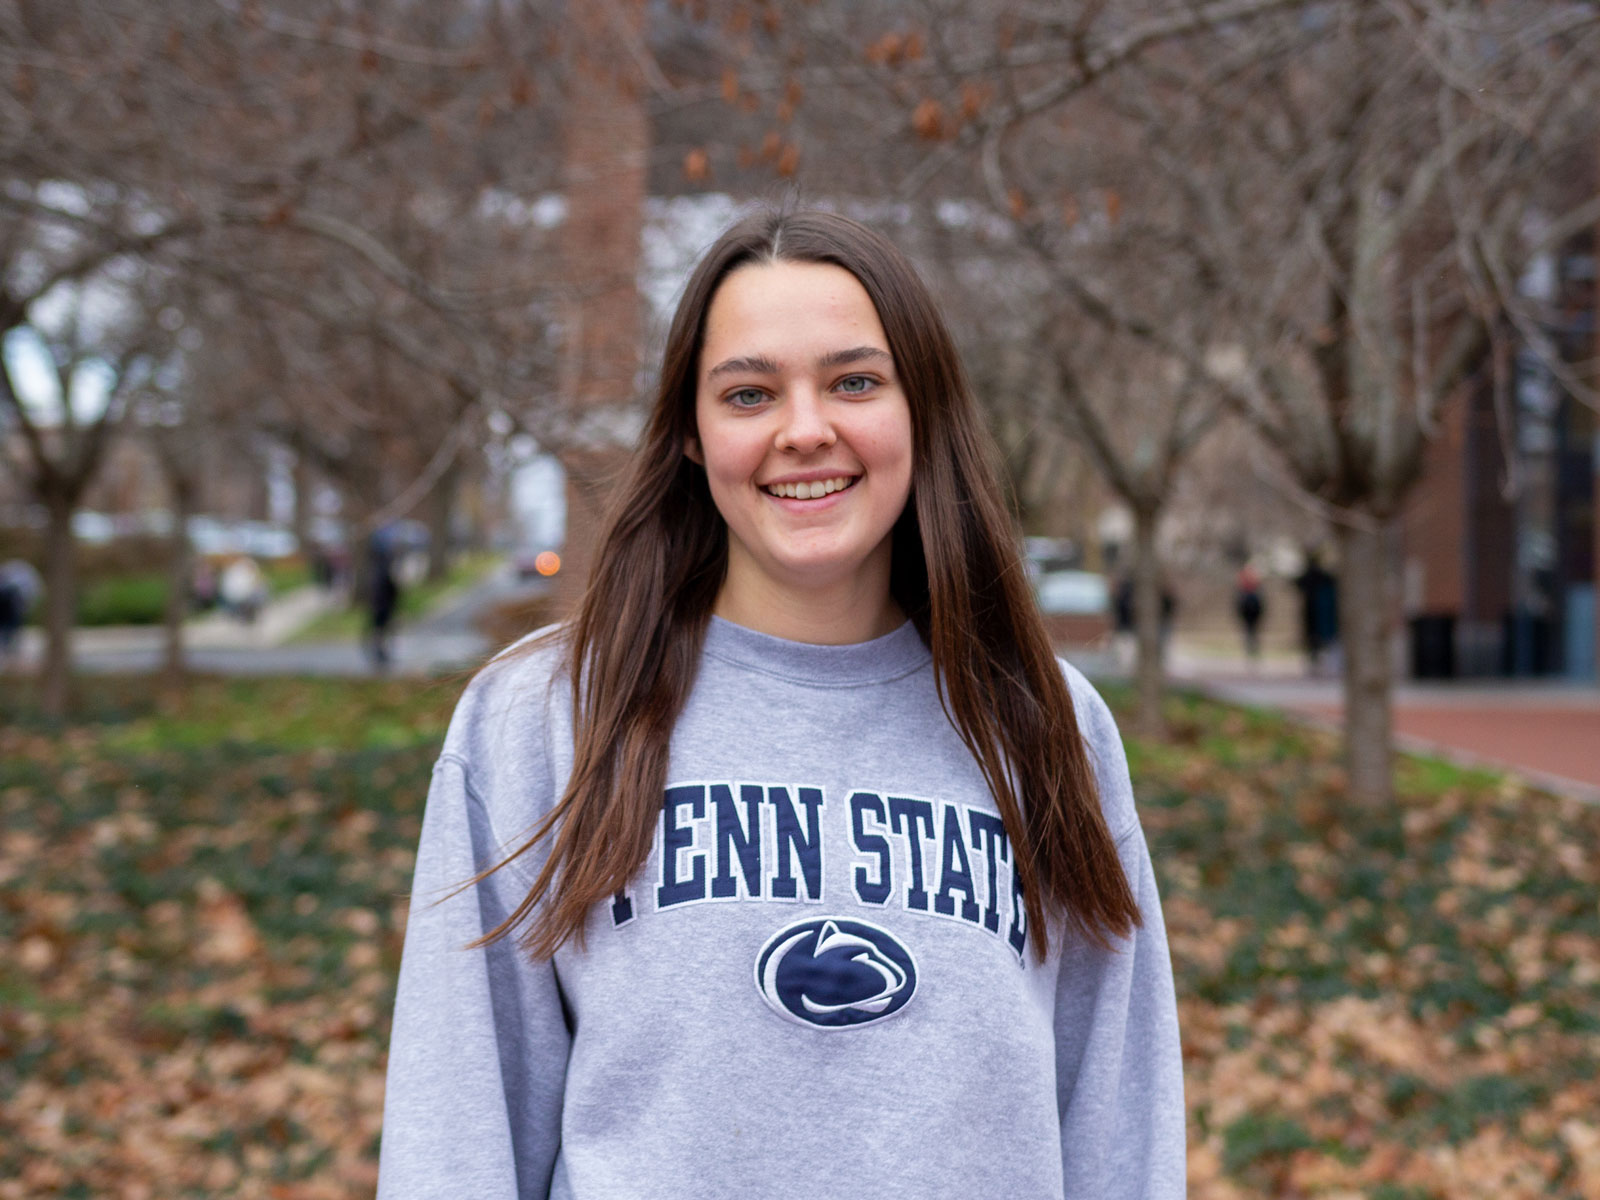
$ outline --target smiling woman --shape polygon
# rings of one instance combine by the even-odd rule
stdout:
[[[668,336],[654,409],[630,477],[617,496],[577,615],[504,654],[475,680],[456,711],[429,797],[396,1003],[379,1195],[597,1198],[672,1195],[1168,1197],[1184,1192],[1182,1083],[1172,979],[1158,899],[1116,729],[1093,687],[1050,652],[955,347],[926,289],[902,254],[874,232],[836,215],[807,212],[756,216],[723,235],[691,277]]]

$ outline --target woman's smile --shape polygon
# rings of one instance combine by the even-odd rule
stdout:
[[[836,475],[827,477],[773,482],[762,485],[762,490],[777,498],[786,498],[809,502],[843,491],[852,486],[859,476],[851,475]]]

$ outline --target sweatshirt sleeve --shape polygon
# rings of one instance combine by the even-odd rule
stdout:
[[[1064,1196],[1104,1200],[1173,1200],[1186,1194],[1186,1141],[1181,1052],[1172,968],[1151,859],[1134,808],[1125,755],[1111,715],[1090,688],[1087,720],[1081,719],[1120,860],[1142,916],[1142,924],[1106,951],[1079,939],[1069,945],[1061,959],[1055,1005],[1058,1105],[1061,1118]]]
[[[532,963],[511,938],[468,950],[465,944],[500,923],[524,893],[528,882],[512,864],[476,885],[450,895],[464,881],[497,860],[499,842],[463,761],[447,752],[436,766],[425,812],[398,985],[387,1078],[378,1188],[379,1200],[425,1200],[432,1197],[547,1197],[559,1145],[563,1090],[570,1038],[554,967],[548,962]]]

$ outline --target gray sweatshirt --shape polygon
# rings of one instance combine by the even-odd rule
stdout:
[[[391,1200],[533,1197],[580,1200],[657,1198],[1082,1197],[1094,1200],[1182,1197],[1185,1186],[1184,1102],[1173,981],[1158,896],[1114,720],[1090,684],[1064,664],[1119,854],[1144,916],[1143,927],[1108,953],[1052,926],[1049,958],[1037,963],[1005,830],[975,762],[939,706],[929,653],[912,626],[857,646],[818,646],[786,642],[713,618],[697,680],[673,735],[668,781],[651,856],[627,889],[590,913],[584,949],[568,944],[549,962],[530,962],[509,939],[475,951],[463,945],[500,921],[524,894],[540,860],[518,861],[452,897],[454,887],[498,860],[559,797],[572,762],[570,695],[550,649],[491,665],[468,687],[452,722],[428,798],[400,975],[388,1074],[378,1196]]]

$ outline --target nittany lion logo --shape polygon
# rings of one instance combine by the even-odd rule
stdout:
[[[845,1028],[883,1019],[900,1011],[913,997],[918,975],[910,951],[888,931],[867,922],[837,918],[816,918],[791,924],[778,932],[764,946],[755,963],[756,984],[765,1000],[782,1016],[807,1025],[827,1029]]]

